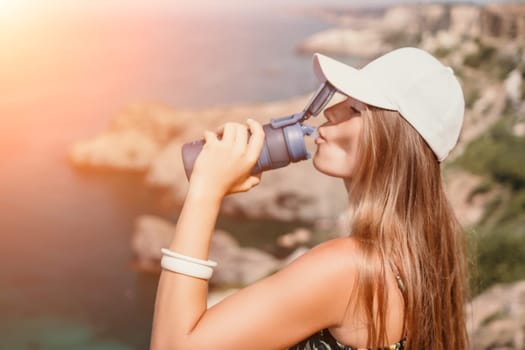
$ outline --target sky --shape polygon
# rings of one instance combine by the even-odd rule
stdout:
[[[391,5],[401,3],[430,3],[436,1],[424,0],[406,0],[402,1],[390,0],[268,0],[264,1],[236,0],[152,0],[145,1],[141,0],[24,0],[0,0],[0,18],[4,19],[39,13],[56,13],[84,11],[100,11],[116,13],[123,12],[159,12],[172,11],[197,12],[201,11],[218,12],[252,10],[260,7],[269,8],[275,6],[333,6],[337,5],[352,6],[360,6]],[[498,0],[471,0],[472,3],[503,2]],[[453,2],[455,1],[443,0],[441,2]]]

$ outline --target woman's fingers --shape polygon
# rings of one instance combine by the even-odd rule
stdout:
[[[253,175],[250,176],[241,183],[236,186],[233,187],[230,191],[230,193],[243,192],[249,191],[252,188],[256,186],[260,183],[261,175],[261,173]]]
[[[250,178],[254,186],[260,183],[261,178],[262,176],[262,172],[260,173],[258,173],[250,176]]]
[[[252,165],[256,163],[264,143],[264,132],[260,123],[252,119],[248,119],[247,124],[234,123],[230,122],[225,124],[219,128],[217,134],[212,133],[208,131],[205,134],[205,138],[206,142],[215,141],[221,143],[229,149],[228,154],[232,157],[242,157],[248,164]]]
[[[218,135],[210,131],[205,130],[207,131],[204,131],[204,139],[206,144],[210,144],[211,142],[216,141],[218,140],[217,136]]]
[[[223,127],[222,137],[222,141],[223,141],[229,144],[233,144],[235,141],[237,132],[237,128],[235,124],[236,123],[226,123]]]
[[[265,136],[263,128],[260,123],[252,119],[248,119],[247,123],[251,133],[251,136],[249,140],[247,149],[246,154],[247,158],[254,163],[258,160],[261,151],[264,144]]]
[[[242,153],[244,153],[248,143],[249,134],[248,129],[246,125],[240,124],[236,124],[236,135],[235,144],[236,150]]]
[[[249,135],[249,131],[246,125],[238,123],[229,122],[225,124],[218,129],[217,134],[221,140],[231,145],[240,152],[244,153],[248,143]]]
[[[206,131],[204,134],[206,144],[201,154],[196,161],[199,165],[194,167],[194,171],[200,171],[207,174],[207,181],[215,183],[215,187],[224,194],[248,191],[260,183],[261,174],[251,175],[250,173],[258,158],[264,143],[264,131],[261,125],[257,122],[250,119],[247,124],[233,123],[227,123],[219,129],[217,133]]]
[[[260,183],[260,173],[259,176],[255,176],[255,175],[249,177],[246,182],[246,191],[254,187]]]

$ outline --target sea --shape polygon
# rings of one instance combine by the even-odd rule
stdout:
[[[177,213],[165,208],[157,194],[143,186],[143,174],[114,171],[88,171],[76,169],[68,160],[67,151],[75,142],[93,137],[107,129],[116,115],[130,103],[162,103],[175,108],[192,108],[280,100],[312,92],[317,86],[311,67],[311,54],[298,54],[296,47],[305,38],[333,24],[291,9],[258,7],[239,11],[212,10],[179,11],[166,7],[165,11],[146,7],[140,11],[128,11],[124,2],[107,9],[91,5],[85,8],[57,7],[52,11],[41,5],[37,8],[17,6],[15,1],[6,1],[4,7],[13,6],[10,16],[0,15],[0,251],[0,349],[12,350],[25,349],[95,349],[99,350],[148,349],[154,300],[158,276],[133,270],[130,243],[136,217],[149,213],[175,222]],[[228,224],[234,231],[237,224]]]

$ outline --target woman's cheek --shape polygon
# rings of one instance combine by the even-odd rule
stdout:
[[[350,153],[352,150],[352,145],[353,143],[350,137],[340,137],[337,139],[333,141],[335,141],[334,144],[339,148],[341,152],[346,153]]]

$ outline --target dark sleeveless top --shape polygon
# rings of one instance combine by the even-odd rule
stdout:
[[[297,344],[287,349],[290,350],[367,350],[369,349],[357,348],[353,347],[342,344],[335,339],[327,329],[323,329]],[[405,349],[405,338],[399,342],[383,348],[380,350],[400,350]]]
[[[345,345],[336,340],[329,331],[328,329],[323,329],[297,344],[287,349],[290,350],[370,350],[363,348],[357,348]],[[377,350],[401,350],[405,349],[406,340],[404,337],[401,341],[386,347]],[[397,283],[399,288],[404,295],[405,292],[405,287],[401,279],[399,274],[392,263],[391,267],[394,272]]]

